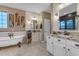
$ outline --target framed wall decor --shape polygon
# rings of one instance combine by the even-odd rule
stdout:
[[[25,17],[23,16],[21,16],[21,24],[24,29],[25,27]]]
[[[17,26],[18,24],[18,13],[15,13],[15,22]]]
[[[17,19],[17,25],[20,26],[20,16],[18,16]]]
[[[9,14],[9,26],[14,26],[14,14]]]

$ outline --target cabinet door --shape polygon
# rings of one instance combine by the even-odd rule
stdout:
[[[79,56],[79,48],[71,47],[71,46],[67,48],[67,55],[70,56]]]
[[[57,56],[65,56],[65,45],[64,44],[60,44],[56,42],[54,42],[54,55]]]
[[[47,47],[48,53],[49,51],[52,55],[54,50],[53,51],[54,48],[53,41],[51,37],[48,37],[47,40]]]

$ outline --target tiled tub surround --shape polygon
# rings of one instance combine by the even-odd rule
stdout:
[[[25,32],[14,32],[13,31],[14,35],[11,39],[8,35],[9,32],[1,32],[0,35],[0,47],[4,47],[14,45],[18,44],[18,43],[23,41],[23,37],[25,36]]]

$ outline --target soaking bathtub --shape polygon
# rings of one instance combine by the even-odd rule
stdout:
[[[0,47],[4,47],[13,45],[17,45],[18,43],[23,41],[24,34],[20,34],[22,35],[13,35],[15,36],[13,38],[8,37],[10,36],[0,36]]]

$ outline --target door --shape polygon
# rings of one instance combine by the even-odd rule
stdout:
[[[49,33],[50,35],[50,19],[44,19],[44,40],[46,43],[46,37]]]
[[[67,48],[67,52],[66,55],[69,56],[79,56],[79,48],[74,47],[70,46]]]

